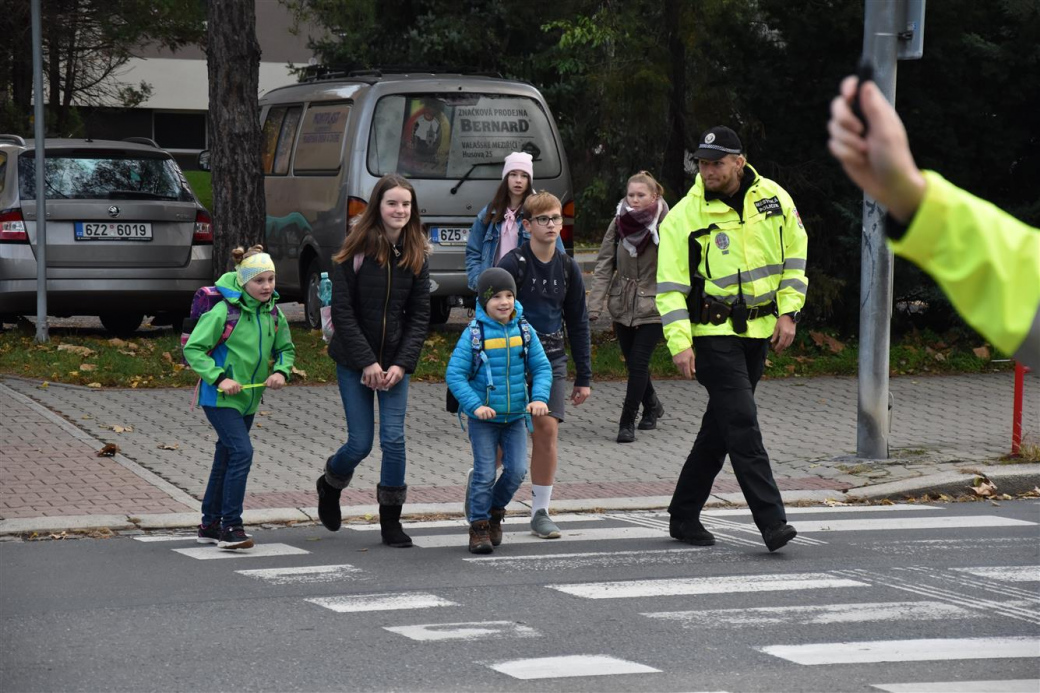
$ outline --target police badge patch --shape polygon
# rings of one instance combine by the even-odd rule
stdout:
[[[725,232],[719,232],[714,239],[715,244],[724,254],[728,254],[728,249],[730,245],[730,240],[728,236]]]
[[[770,216],[779,215],[783,214],[780,202],[777,196],[773,196],[773,197],[755,201],[755,205],[759,213],[766,214]]]

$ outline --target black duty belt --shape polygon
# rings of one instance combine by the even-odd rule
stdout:
[[[777,310],[777,306],[775,302],[770,302],[770,303],[752,307],[748,309],[747,319],[751,320],[770,315],[776,315]]]
[[[691,316],[691,320],[703,324],[710,324],[720,325],[730,318],[735,304],[728,304],[710,295],[705,295],[702,300],[700,315]],[[746,308],[745,321],[752,320],[771,315],[776,315],[777,307],[775,301],[769,303]]]

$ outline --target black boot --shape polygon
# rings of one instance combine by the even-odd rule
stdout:
[[[352,474],[342,477],[330,472],[329,465],[330,458],[326,463],[325,472],[316,482],[318,498],[318,512],[319,518],[324,527],[330,531],[337,531],[341,528],[342,517],[340,503],[341,491],[348,486],[352,478]]]
[[[635,419],[638,412],[638,406],[632,409],[623,408],[622,415],[620,420],[617,438],[617,443],[630,443],[635,441]]]
[[[715,544],[715,540],[714,535],[703,526],[699,519],[681,519],[671,515],[669,526],[670,536],[674,539],[693,545],[700,546],[710,546]]]
[[[379,504],[379,515],[382,540],[384,544],[397,548],[405,548],[413,546],[413,542],[403,530],[400,520],[403,504],[406,499],[407,486],[391,487],[377,484],[377,500]]]
[[[652,430],[656,428],[658,419],[662,417],[665,411],[663,405],[655,393],[652,399],[652,405],[648,407],[644,405],[642,417],[638,425],[638,430]]]

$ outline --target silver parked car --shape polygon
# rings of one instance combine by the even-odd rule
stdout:
[[[124,141],[47,139],[45,153],[47,297],[48,313],[54,316],[97,315],[110,332],[124,335],[137,329],[145,315],[157,316],[154,324],[175,323],[188,313],[195,290],[212,281],[212,227],[209,213],[201,206],[171,155],[143,137]],[[11,135],[0,135],[0,320],[35,313],[37,300],[36,171],[36,142]]]

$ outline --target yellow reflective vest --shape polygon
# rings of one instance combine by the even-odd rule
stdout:
[[[912,261],[932,276],[965,321],[1003,352],[1033,368],[1040,367],[1040,231],[1021,222],[995,206],[953,185],[936,173],[924,171],[927,184],[924,198],[904,235],[890,243],[895,253]]]
[[[776,182],[760,176],[750,165],[745,165],[745,176],[754,176],[744,198],[743,217],[721,199],[706,200],[702,179],[698,177],[693,187],[668,215],[660,226],[656,300],[669,350],[674,355],[690,347],[694,336],[736,335],[729,320],[720,325],[691,323],[686,301],[691,289],[688,240],[692,232],[705,231],[696,241],[701,244],[700,263],[695,272],[705,280],[705,293],[730,304],[735,303],[741,290],[748,308],[775,301],[780,315],[802,309],[808,284],[805,274],[807,254],[807,235],[792,199]],[[770,338],[773,333],[777,319],[770,315],[748,321],[748,331],[738,336],[750,338]]]

